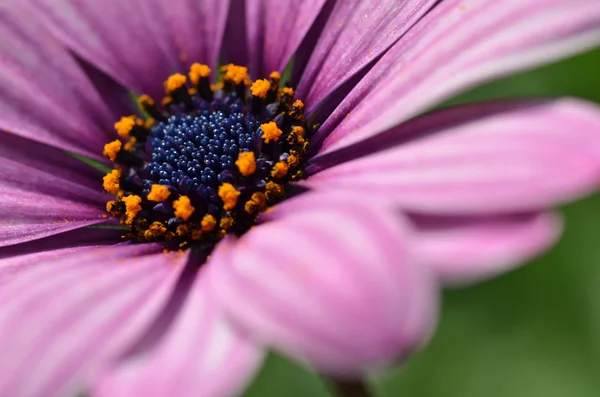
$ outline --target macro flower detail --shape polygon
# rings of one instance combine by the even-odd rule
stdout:
[[[0,395],[22,397],[89,396],[236,396],[251,382],[269,348],[279,351],[333,379],[356,380],[405,360],[429,339],[437,320],[440,287],[482,280],[517,266],[550,247],[560,235],[561,221],[551,208],[597,191],[600,184],[600,111],[596,105],[575,98],[495,101],[429,110],[451,96],[489,79],[575,54],[600,44],[600,8],[596,0],[535,0],[379,0],[147,0],[11,0],[0,8],[0,329]]]
[[[280,87],[280,73],[272,72],[269,79],[250,81],[245,67],[230,64],[221,67],[222,82],[213,89],[210,83],[210,68],[206,65],[193,63],[189,72],[190,87],[186,75],[173,74],[164,83],[166,96],[160,101],[161,107],[148,95],[140,96],[138,103],[150,117],[145,122],[134,115],[123,117],[115,125],[116,132],[128,141],[115,140],[104,145],[104,155],[119,166],[104,177],[104,189],[117,197],[106,206],[109,214],[121,218],[121,223],[131,229],[126,237],[139,242],[161,241],[166,246],[176,249],[204,245],[209,255],[215,244],[229,233],[240,236],[255,224],[258,214],[283,199],[286,185],[304,178],[302,168],[312,129],[307,124],[303,116],[303,103],[293,97],[293,91]]]

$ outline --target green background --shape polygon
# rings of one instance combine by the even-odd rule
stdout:
[[[600,194],[561,209],[566,219],[566,230],[561,242],[549,252],[531,263],[509,274],[470,288],[445,292],[439,328],[432,342],[403,366],[372,382],[376,396],[461,397],[600,397],[600,242],[597,231],[600,227]],[[451,103],[519,96],[576,96],[600,102],[600,49],[568,60],[486,85],[455,99]],[[280,357],[271,356],[246,395],[252,397],[287,396],[293,397],[328,396],[327,388],[317,375]]]

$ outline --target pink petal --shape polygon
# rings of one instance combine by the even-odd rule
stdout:
[[[418,238],[416,246],[421,261],[432,267],[446,285],[463,285],[486,279],[507,271],[529,260],[552,246],[560,235],[562,227],[561,219],[553,213],[536,213],[534,214],[491,217],[479,217],[448,219],[436,217],[430,218],[417,217],[415,221]]]
[[[12,187],[7,187],[0,183],[0,247],[29,241],[90,225],[106,222],[105,216],[105,210],[98,206],[17,189]]]
[[[251,59],[251,71],[255,77],[264,77],[273,71],[283,71],[320,12],[326,0],[314,0],[309,2],[298,0],[246,0],[246,16],[247,20],[249,48]]]
[[[436,0],[406,0],[402,1],[392,0],[371,1],[357,0],[343,0],[336,3],[301,79],[297,91],[297,96],[305,102],[309,113],[328,95],[388,49],[400,37],[434,4]]]
[[[229,2],[216,0],[209,1],[163,0],[144,2],[137,0],[110,0],[99,2],[95,0],[37,0],[51,31],[74,52],[125,86],[138,93],[146,93],[159,98],[164,94],[162,83],[172,72],[186,72],[186,66],[193,62],[200,62],[215,65],[223,32]]]
[[[379,200],[393,203],[407,210],[419,213],[452,214],[479,214],[533,211],[574,200],[597,189],[600,183],[600,112],[597,106],[578,100],[568,99],[518,108],[488,117],[483,117],[406,143],[381,152],[327,169],[308,179],[306,184],[318,189],[332,189],[363,194],[370,200]],[[452,118],[453,109],[423,118]]]
[[[132,396],[161,397],[176,396],[180,397],[215,396],[238,396],[260,367],[263,356],[260,350],[242,336],[237,334],[223,321],[218,308],[206,298],[202,283],[196,282],[177,319],[155,349],[133,357],[118,366],[100,381],[94,389],[93,395],[97,397],[128,397]]]
[[[112,121],[109,117],[109,112],[97,93],[75,61],[62,47],[43,30],[35,12],[28,2],[20,2],[13,0],[0,6],[0,16],[3,22],[0,27],[0,40],[2,48],[0,55],[0,129],[63,149],[91,156],[100,156],[103,143],[108,139]]]
[[[3,353],[0,358],[0,396],[35,397],[69,396],[85,389],[86,385],[106,364],[134,342],[146,328],[168,298],[186,260],[185,256],[148,253],[157,251],[155,246],[131,246],[98,250],[94,252],[72,254],[58,261],[41,263],[22,272],[10,282],[4,284],[0,296],[0,347]]]
[[[72,253],[84,251],[97,250],[100,246],[113,245],[121,241],[122,230],[118,230],[99,228],[85,228],[62,233],[38,240],[33,244],[27,242],[4,247],[0,247],[0,281],[0,285],[12,279],[15,275],[32,266],[36,266],[38,263],[57,260]]]
[[[236,241],[222,242],[212,256],[213,262],[207,270],[210,290],[223,306],[232,320],[260,342],[273,347],[315,366],[320,371],[341,376],[359,375],[370,369],[389,364],[394,360],[404,358],[426,338],[436,317],[436,289],[425,268],[414,263],[410,252],[412,237],[406,225],[389,212],[351,196],[310,194],[282,203],[271,215],[275,220],[258,226]]]
[[[596,0],[534,0],[530,1],[514,0],[449,0],[440,3],[385,54],[320,129],[318,138],[326,138],[323,149],[329,151],[377,134],[418,114],[449,97],[485,81],[556,60],[596,46],[600,41],[600,3]]]

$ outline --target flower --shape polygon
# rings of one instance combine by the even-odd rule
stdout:
[[[600,9],[596,0],[534,0],[453,0],[361,1],[204,0],[195,2],[154,0],[141,4],[132,0],[32,0],[1,8],[0,147],[0,285],[0,394],[12,396],[59,396],[83,390],[94,396],[163,395],[236,395],[260,366],[264,348],[276,348],[333,376],[354,377],[406,357],[428,338],[436,317],[438,284],[468,282],[504,271],[551,246],[560,232],[560,220],[548,209],[594,191],[600,183],[600,113],[597,106],[575,99],[492,102],[445,109],[416,117],[442,100],[482,81],[573,54],[600,43]],[[173,156],[184,149],[223,157],[204,157],[206,169],[182,171]],[[103,152],[117,165],[104,174],[89,168],[67,152],[101,161]],[[147,119],[131,108],[130,92],[136,93]],[[278,87],[293,56],[289,74],[294,87]],[[194,142],[197,131],[205,131],[215,142]],[[209,81],[212,70],[221,72],[221,80]]]

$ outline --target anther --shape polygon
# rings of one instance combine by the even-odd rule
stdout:
[[[161,202],[167,199],[170,195],[171,194],[168,187],[162,185],[154,184],[151,186],[151,190],[150,192],[147,196],[148,200],[156,202]]]
[[[282,134],[282,130],[279,128],[275,122],[272,121],[267,123],[261,124],[260,128],[263,132],[262,137],[265,143],[270,143],[270,141],[277,142]]]
[[[213,101],[213,92],[210,87],[210,83],[209,78],[211,70],[207,65],[197,63],[191,64],[189,75],[191,82],[203,99],[209,101]]]
[[[153,99],[148,95],[143,94],[138,99],[138,105],[155,120],[163,122],[166,121],[166,117],[159,111]]]
[[[214,230],[217,224],[215,217],[209,214],[204,216],[201,222],[201,226],[203,231],[205,232],[209,232]]]
[[[181,196],[179,199],[173,202],[173,208],[175,209],[174,213],[176,217],[178,217],[184,221],[187,221],[191,216],[195,210],[191,203],[190,199],[186,196]]]
[[[120,184],[121,170],[115,169],[103,177],[103,186],[106,191],[111,194],[116,195],[120,188]]]
[[[240,152],[237,160],[235,163],[241,175],[246,176],[252,175],[256,170],[256,163],[255,156],[253,152]]]
[[[232,184],[228,183],[224,183],[219,187],[218,191],[218,195],[223,202],[223,207],[226,211],[231,210],[236,206],[238,198],[240,193]]]
[[[142,200],[139,196],[135,195],[131,195],[123,198],[123,202],[125,203],[125,212],[126,218],[125,223],[131,225],[134,219],[137,215],[142,209],[141,204]]]

